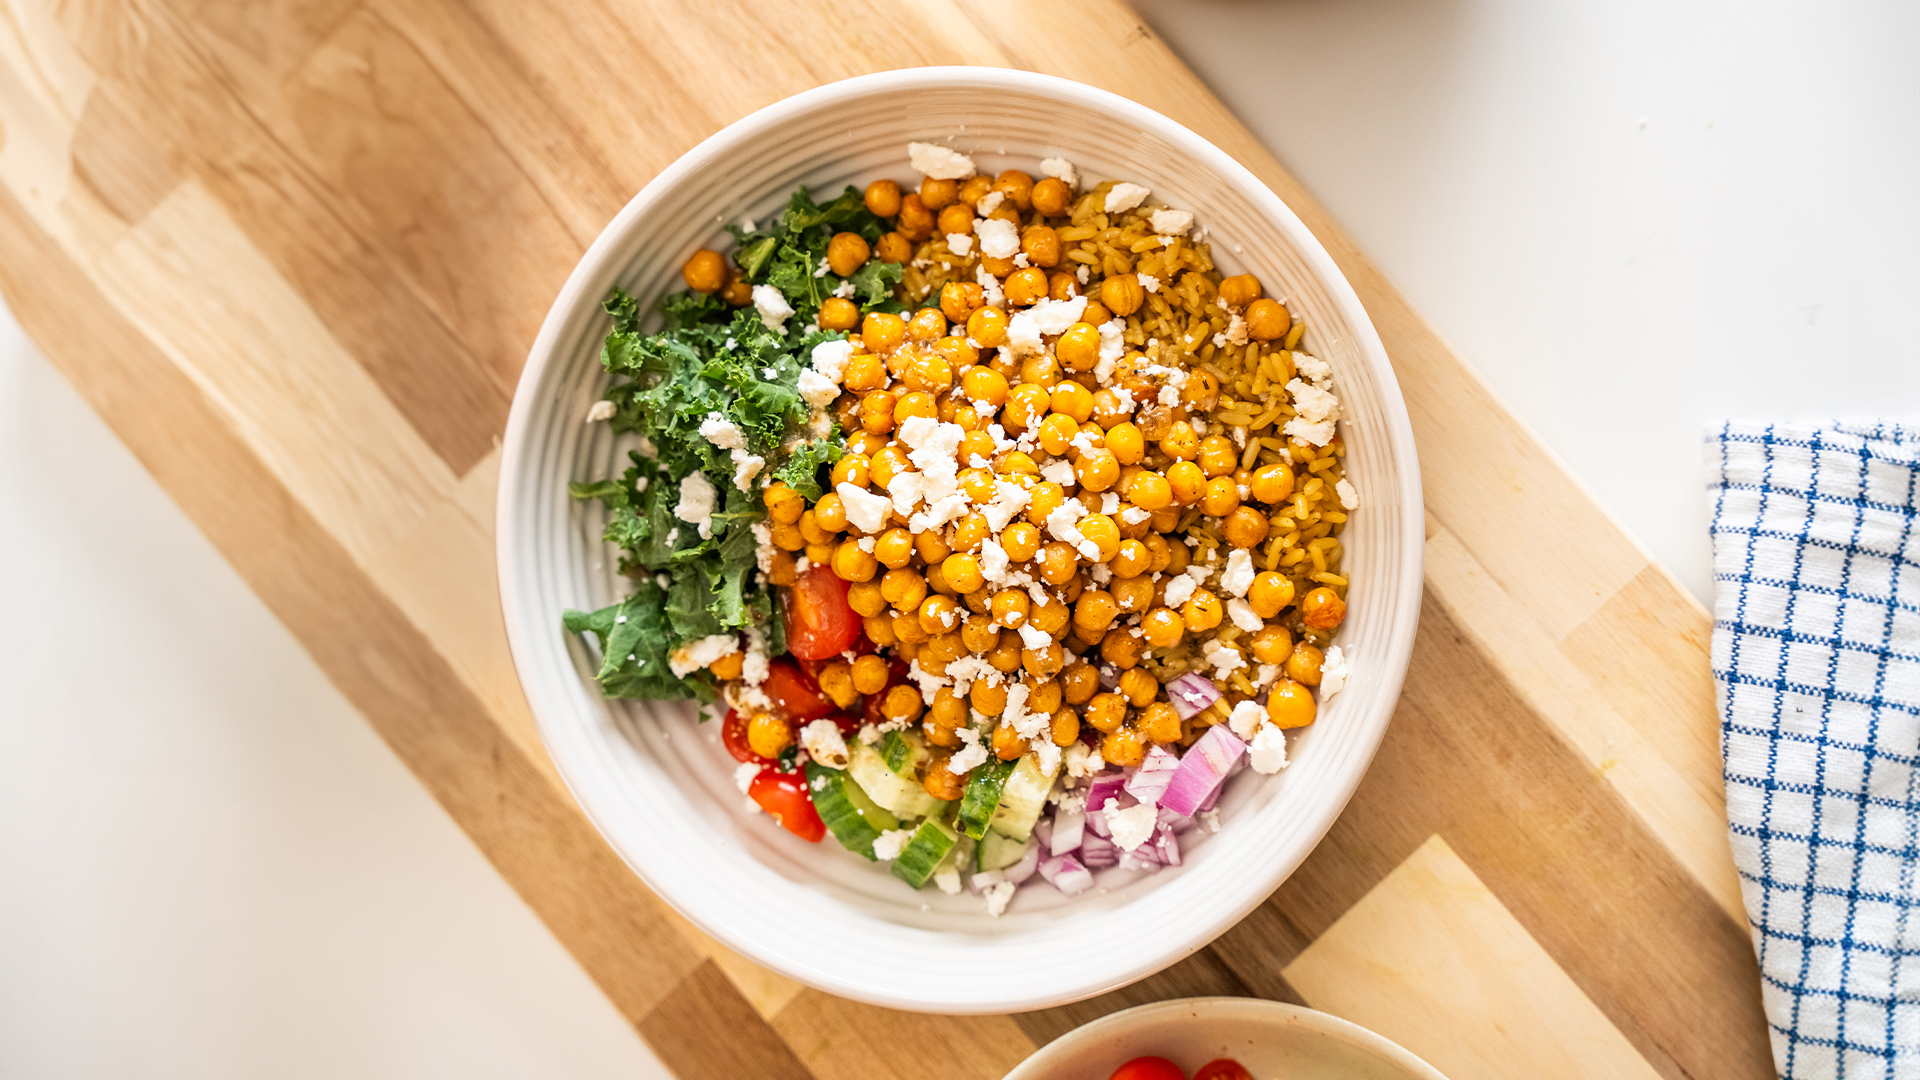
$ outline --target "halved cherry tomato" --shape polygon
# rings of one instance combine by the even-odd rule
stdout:
[[[1184,1072],[1175,1064],[1164,1058],[1148,1056],[1133,1059],[1120,1066],[1111,1076],[1109,1080],[1186,1080]]]
[[[823,660],[849,649],[862,632],[862,620],[847,602],[848,584],[825,565],[816,565],[809,568],[783,596],[788,650],[797,658],[805,660]]]
[[[1233,1059],[1223,1058],[1208,1062],[1195,1072],[1192,1080],[1252,1080],[1249,1070]]]
[[[786,830],[810,842],[820,842],[827,830],[814,807],[804,776],[798,773],[783,773],[773,766],[761,771],[750,784],[747,795]]]
[[[723,722],[722,731],[723,744],[734,759],[742,763],[769,764],[770,760],[754,752],[749,744],[747,736],[747,718],[736,710],[729,710]]]
[[[778,707],[791,719],[803,721],[826,717],[834,711],[834,704],[818,690],[817,685],[792,663],[783,660],[772,662],[762,688]]]

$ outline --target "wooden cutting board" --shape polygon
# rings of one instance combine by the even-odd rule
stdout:
[[[1605,516],[1377,272],[1326,213],[1118,0],[621,3],[604,0],[0,0],[0,288],[30,333],[225,554],[680,1077],[992,1078],[1071,1026],[1127,1005],[1172,996],[1239,993],[1307,1003],[1382,1030],[1458,1078],[1771,1076],[1758,980],[1725,836],[1706,613]],[[1403,703],[1369,776],[1318,852],[1249,919],[1171,970],[1099,999],[1025,1016],[924,1018],[841,1001],[755,968],[705,939],[649,894],[603,843],[555,778],[514,680],[497,611],[490,540],[497,448],[516,374],[550,299],[597,230],[660,168],[726,122],[801,89],[882,67],[962,63],[1030,67],[1113,89],[1184,122],[1240,158],[1301,213],[1358,288],[1396,364],[1420,444],[1428,507],[1427,600]]]

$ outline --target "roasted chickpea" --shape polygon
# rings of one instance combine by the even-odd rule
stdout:
[[[1294,599],[1295,589],[1291,579],[1275,571],[1265,571],[1257,574],[1247,593],[1247,599],[1255,614],[1264,619],[1273,619]]]
[[[1276,625],[1269,625],[1254,634],[1252,641],[1252,649],[1255,661],[1265,664],[1282,664],[1291,653],[1293,646],[1292,636],[1286,628]]]
[[[1144,640],[1136,628],[1116,629],[1104,635],[1099,644],[1101,658],[1108,665],[1122,669],[1130,669],[1139,663],[1144,654]]]
[[[1071,442],[1078,430],[1078,425],[1071,416],[1057,412],[1049,414],[1042,422],[1037,434],[1041,447],[1051,454],[1058,456],[1066,455],[1071,446]]]
[[[1140,309],[1144,302],[1146,293],[1135,274],[1124,274],[1104,278],[1099,293],[1101,303],[1115,315],[1122,318],[1132,315]]]
[[[718,679],[722,681],[728,681],[739,677],[743,669],[745,657],[743,653],[736,651],[727,654],[711,662],[708,666],[708,670]]]
[[[857,233],[841,232],[834,235],[829,241],[826,258],[829,270],[840,277],[850,277],[867,262],[872,252],[867,241]]]
[[[1191,550],[1184,542],[1175,542],[1168,545],[1168,565],[1164,568],[1167,573],[1183,573],[1189,566],[1191,559]]]
[[[842,378],[847,389],[857,392],[865,392],[883,388],[887,381],[887,374],[883,363],[879,357],[865,353],[849,357]]]
[[[1146,706],[1135,726],[1154,744],[1166,745],[1176,742],[1181,736],[1181,721],[1177,710],[1168,702],[1155,702]]]
[[[1230,476],[1220,476],[1209,481],[1201,501],[1202,510],[1210,516],[1225,517],[1240,508],[1240,499],[1237,487]]]
[[[834,548],[831,559],[831,567],[836,575],[849,582],[861,582],[871,580],[877,569],[877,562],[872,555],[859,547],[856,541],[847,539]]]
[[[1301,621],[1308,627],[1323,631],[1330,631],[1338,627],[1346,616],[1346,603],[1333,589],[1323,586],[1307,593],[1300,601]]]
[[[1097,550],[1097,562],[1108,562],[1117,556],[1121,542],[1118,526],[1111,517],[1101,514],[1089,514],[1077,524],[1084,539],[1094,544]]]
[[[1030,597],[1023,589],[1007,588],[994,593],[991,604],[991,610],[994,620],[1001,625],[1010,628],[1017,628],[1025,624],[1031,605]]]
[[[771,531],[771,536],[775,545],[782,550],[790,552],[802,550],[807,544],[804,537],[799,531],[796,524],[775,524]]]
[[[860,403],[860,422],[863,429],[880,435],[892,430],[894,426],[894,409],[897,399],[891,391],[883,390],[873,390],[862,396]]]
[[[1144,733],[1135,728],[1124,727],[1107,734],[1102,741],[1101,754],[1109,764],[1125,766],[1139,765],[1144,758],[1147,740]]]
[[[839,495],[829,491],[819,499],[812,509],[817,526],[827,532],[831,533],[844,531],[848,525],[846,511]]]
[[[1050,217],[1057,217],[1065,214],[1072,199],[1072,190],[1062,181],[1051,176],[1034,182],[1031,193],[1032,208],[1041,214]]]
[[[918,617],[923,628],[930,634],[944,634],[956,631],[960,625],[960,609],[958,603],[950,596],[936,594],[927,596],[919,606]],[[959,642],[964,650],[964,642]]]
[[[802,535],[809,545],[827,544],[835,540],[836,533],[822,528],[814,511],[810,509],[802,513],[798,526]]]
[[[1268,718],[1276,726],[1283,729],[1298,728],[1312,723],[1315,718],[1316,706],[1311,689],[1292,679],[1282,679],[1270,689],[1267,707]]]
[[[1074,578],[1078,567],[1078,556],[1070,546],[1060,541],[1054,541],[1042,546],[1037,561],[1042,580],[1053,585],[1063,585]]]
[[[823,330],[846,331],[851,330],[858,324],[860,316],[858,308],[852,301],[841,297],[830,297],[823,301],[817,320]]]
[[[916,611],[896,611],[891,618],[894,633],[898,641],[904,644],[919,645],[929,641],[931,636],[919,623]],[[896,652],[897,656],[902,659],[914,659],[912,655]]]
[[[1254,472],[1249,488],[1251,496],[1262,503],[1276,505],[1284,501],[1293,491],[1295,479],[1291,469],[1284,462],[1262,467]]]
[[[965,701],[958,697],[951,688],[941,687],[936,691],[933,703],[928,707],[927,720],[938,727],[954,729],[963,725],[969,717]]]
[[[1321,683],[1324,660],[1324,652],[1315,646],[1305,642],[1299,642],[1285,662],[1285,672],[1287,676],[1297,682],[1310,686],[1317,686]]]
[[[738,271],[730,268],[726,281],[720,290],[719,295],[725,302],[734,307],[742,307],[752,302],[752,285]]]
[[[1238,453],[1232,441],[1220,435],[1211,435],[1200,442],[1198,462],[1207,477],[1212,478],[1227,476],[1233,473],[1238,463]]]
[[[955,554],[949,556],[941,565],[942,575],[949,584],[961,593],[971,593],[981,588],[984,582],[977,560],[970,554]]]
[[[821,669],[818,679],[819,688],[840,708],[851,708],[859,699],[859,695],[852,682],[850,664],[843,660],[836,660]]]
[[[1165,536],[1156,533],[1148,535],[1143,541],[1152,556],[1152,561],[1149,568],[1149,573],[1159,573],[1167,569],[1171,560],[1171,546]]]
[[[874,256],[884,262],[895,264],[906,263],[912,256],[912,243],[905,235],[898,231],[892,231],[882,235],[875,245]]]
[[[865,455],[854,451],[846,454],[830,468],[830,478],[832,485],[836,487],[843,483],[849,483],[861,488],[867,487],[871,479],[871,460]]]
[[[1173,501],[1185,505],[1189,505],[1202,501],[1207,491],[1207,481],[1198,466],[1189,461],[1177,461],[1167,469],[1166,475]]]
[[[1051,411],[1075,421],[1075,431],[1078,424],[1086,422],[1093,414],[1093,395],[1084,385],[1073,381],[1060,381],[1053,386],[1050,401]]]
[[[957,550],[964,552],[972,552],[978,550],[980,546],[991,534],[991,530],[984,516],[979,513],[970,513],[954,526],[952,537],[952,546]],[[967,592],[974,591],[968,588]]]
[[[1002,454],[996,464],[1000,471],[1009,476],[1035,476],[1039,473],[1037,464],[1030,455],[1016,450]]]
[[[972,208],[961,202],[954,202],[940,210],[937,219],[937,229],[943,235],[968,234],[973,231],[974,215]]]
[[[1026,754],[1029,749],[1029,741],[1017,733],[1009,724],[1001,723],[994,728],[991,741],[995,756],[1004,761],[1017,760]]]
[[[1151,609],[1143,619],[1140,628],[1148,645],[1157,648],[1171,648],[1179,644],[1186,631],[1185,623],[1180,614],[1167,607]]]
[[[1149,672],[1136,668],[1121,672],[1116,689],[1135,707],[1143,708],[1152,702],[1158,695],[1160,687],[1158,682]]]
[[[945,335],[947,331],[947,319],[938,307],[923,307],[914,313],[906,326],[906,339],[921,342],[931,342]]]
[[[1222,526],[1222,535],[1236,548],[1251,548],[1263,541],[1268,535],[1270,524],[1266,516],[1249,507],[1242,506],[1227,514]]]
[[[1064,705],[1054,711],[1049,723],[1049,736],[1054,745],[1062,747],[1070,746],[1078,739],[1080,732],[1080,719],[1072,708]]]
[[[905,567],[889,570],[882,578],[882,593],[895,610],[905,612],[916,611],[928,593],[924,578],[918,571]]]
[[[1291,327],[1291,315],[1283,305],[1271,299],[1259,299],[1248,304],[1244,316],[1249,337],[1257,341],[1270,341],[1283,337]]]
[[[747,740],[754,752],[765,758],[777,758],[793,741],[793,730],[787,721],[771,713],[762,712],[752,715],[747,726]]]
[[[950,801],[961,798],[964,793],[966,784],[965,778],[952,772],[949,766],[950,754],[938,754],[930,761],[922,783],[928,794],[937,800]]]
[[[1108,428],[1105,436],[1106,448],[1122,465],[1134,465],[1142,461],[1145,454],[1145,442],[1143,434],[1135,424],[1123,421]]]
[[[877,693],[885,688],[890,677],[889,665],[886,660],[876,654],[867,654],[852,660],[850,674],[854,688],[864,696]]]
[[[917,353],[905,362],[901,370],[901,381],[908,389],[929,394],[941,394],[951,387],[953,380],[953,367],[946,358],[936,352],[924,351]],[[917,414],[931,417],[939,415],[939,404],[930,397],[926,405],[931,411]]]
[[[872,181],[864,190],[864,202],[867,209],[876,216],[882,218],[891,218],[899,214],[902,204],[902,193],[898,182],[888,179]]]
[[[1164,509],[1172,504],[1174,496],[1173,490],[1167,478],[1156,472],[1142,472],[1127,485],[1125,494],[1133,504],[1146,510],[1153,511]]]
[[[896,645],[897,639],[893,631],[893,622],[890,616],[882,615],[863,619],[863,629],[866,636],[874,645],[882,648]]]
[[[979,284],[972,282],[949,281],[943,285],[940,291],[940,309],[947,319],[956,324],[964,324],[975,310],[979,308],[983,300],[983,290]]]
[[[774,522],[787,524],[796,523],[807,508],[804,497],[783,483],[776,481],[768,485],[763,491],[763,499],[770,517]]]
[[[1017,269],[1005,279],[1003,289],[1007,302],[1012,305],[1023,307],[1029,306],[1048,296],[1048,282],[1044,271],[1035,265]]]
[[[1002,192],[1006,196],[1006,200],[1016,206],[1022,212],[1032,209],[1032,192],[1034,184],[1030,175],[1022,171],[1010,169],[999,174],[994,185],[994,190]]]
[[[1102,732],[1111,733],[1119,729],[1125,719],[1127,709],[1125,697],[1116,693],[1101,693],[1091,698],[1084,707],[1083,718],[1087,724]]]
[[[1075,606],[1074,615],[1074,624],[1082,629],[1104,631],[1110,627],[1119,613],[1118,605],[1110,593],[1100,589],[1090,589],[1083,592]]]
[[[1262,295],[1262,288],[1257,278],[1250,274],[1241,274],[1225,278],[1218,287],[1218,294],[1222,302],[1232,308],[1239,309],[1244,308]]]
[[[973,652],[984,653],[994,648],[999,641],[1000,629],[989,617],[976,616],[966,618],[961,627],[963,643]]]
[[[726,283],[727,271],[726,259],[717,252],[707,249],[700,249],[693,254],[683,266],[682,273],[687,286],[694,291],[707,294],[715,293]]]
[[[969,699],[973,709],[987,716],[998,716],[1005,710],[1007,693],[1005,684],[997,685],[991,684],[984,680],[978,680],[971,686]]]
[[[1036,267],[1050,268],[1058,265],[1061,255],[1061,242],[1057,231],[1049,226],[1037,224],[1027,228],[1021,236],[1021,247],[1030,264]]]
[[[1078,372],[1093,371],[1098,364],[1100,345],[1098,328],[1081,321],[1069,327],[1055,342],[1055,355],[1067,369]]]
[[[1208,589],[1196,588],[1181,610],[1187,630],[1197,634],[1219,626],[1224,616],[1224,603]]]
[[[922,196],[918,192],[904,196],[901,208],[896,219],[896,228],[906,239],[917,243],[931,236],[935,223],[934,211],[926,205]]]
[[[1076,660],[1064,667],[1058,678],[1063,700],[1068,705],[1082,705],[1090,701],[1099,690],[1098,670],[1091,664],[1083,660]]]
[[[905,340],[906,322],[899,315],[883,312],[870,312],[865,315],[862,326],[862,340],[867,350],[874,353],[886,353],[896,348]]]
[[[1021,362],[1020,373],[1022,382],[1051,390],[1060,380],[1059,366],[1053,357],[1041,353],[1028,357]]]
[[[1159,444],[1161,451],[1171,458],[1187,462],[1197,456],[1199,449],[1199,438],[1190,425],[1184,421],[1176,421],[1160,439]],[[875,316],[869,315],[870,320]]]
[[[1034,604],[1028,617],[1028,625],[1057,638],[1067,630],[1071,619],[1071,608],[1061,600],[1048,596],[1045,600]]]
[[[924,205],[930,210],[939,211],[956,202],[959,190],[959,181],[949,178],[924,177],[919,188],[919,194]]]
[[[972,400],[986,403],[997,408],[1005,403],[1009,392],[1007,380],[992,368],[976,366],[966,369],[961,378],[962,391]],[[988,446],[992,445],[989,437]]]
[[[1024,648],[1021,653],[1022,666],[1033,677],[1039,679],[1048,679],[1058,675],[1063,668],[1065,660],[1065,653],[1060,643],[1054,642],[1042,649]]]
[[[880,448],[871,458],[871,479],[876,486],[885,489],[890,489],[894,478],[902,472],[912,471],[911,463],[906,453],[901,447],[889,444]]]
[[[1127,539],[1118,544],[1115,556],[1109,562],[1114,574],[1121,578],[1134,578],[1149,572],[1152,556],[1145,544],[1139,540]]]
[[[1075,476],[1082,488],[1091,492],[1104,492],[1118,481],[1120,465],[1114,455],[1104,448],[1083,452],[1074,465]]]
[[[881,705],[881,713],[890,720],[901,721],[911,720],[919,716],[923,708],[923,697],[915,687],[904,685],[897,685],[887,691]]]

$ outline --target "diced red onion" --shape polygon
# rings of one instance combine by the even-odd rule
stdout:
[[[1103,811],[1087,812],[1084,818],[1085,832],[1083,836],[1082,846],[1084,847],[1088,837],[1106,839],[1111,837],[1111,827]]]
[[[989,888],[1008,879],[1005,872],[1001,870],[975,872],[971,877],[968,883],[969,889],[976,893],[983,893]]]
[[[1163,824],[1157,829],[1152,846],[1158,861],[1167,866],[1179,866],[1182,862],[1182,853],[1179,841],[1172,828]]]
[[[1161,868],[1159,863],[1143,856],[1149,849],[1144,846],[1135,852],[1121,855],[1117,864],[1121,870],[1136,870],[1148,873],[1156,872]]]
[[[1077,855],[1079,861],[1089,868],[1109,867],[1115,865],[1120,855],[1118,847],[1109,840],[1097,835],[1087,835]]]
[[[1113,665],[1103,663],[1098,666],[1097,671],[1099,685],[1105,690],[1115,690],[1119,684],[1120,670]]]
[[[1160,800],[1160,806],[1190,817],[1218,791],[1235,763],[1246,751],[1246,745],[1223,724],[1212,726],[1182,757]]]
[[[1093,815],[1104,808],[1108,802],[1118,797],[1125,789],[1127,778],[1123,773],[1116,771],[1102,774],[1094,779],[1089,787],[1086,802],[1086,809],[1089,815]]]
[[[1168,699],[1183,720],[1189,720],[1220,699],[1221,693],[1212,681],[1204,676],[1190,672],[1165,685]]]
[[[1177,831],[1186,828],[1191,827],[1193,823],[1190,817],[1179,814],[1161,805],[1156,812],[1156,821],[1158,825],[1171,827]]]
[[[1125,790],[1141,802],[1153,802],[1158,801],[1181,764],[1181,759],[1161,746],[1155,745],[1149,752],[1138,769],[1126,783]]]
[[[1093,886],[1094,878],[1090,871],[1071,855],[1061,855],[1040,861],[1037,866],[1038,874],[1065,895],[1071,896],[1085,891]]]
[[[1037,842],[1029,844],[1021,859],[1003,871],[1005,880],[1019,886],[1027,881],[1036,871],[1040,858],[1040,848]]]
[[[1055,831],[1055,820],[1060,816],[1056,809],[1053,820],[1044,816],[1036,821],[1033,830],[1033,837],[1037,847],[1049,849],[1049,853],[1056,854],[1062,854],[1066,852],[1051,852],[1051,839]]]
[[[1056,811],[1051,827],[1051,833],[1048,849],[1050,854],[1055,856],[1068,854],[1080,848],[1086,830],[1087,814],[1081,800],[1071,799],[1063,801]]]

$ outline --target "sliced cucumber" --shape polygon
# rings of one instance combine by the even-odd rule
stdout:
[[[919,775],[919,768],[932,756],[920,734],[897,730],[889,732],[879,745],[880,754],[890,770],[908,780],[913,780]]]
[[[824,824],[847,849],[874,861],[873,844],[882,831],[899,828],[899,822],[893,815],[877,805],[857,783],[842,772],[810,761],[805,769],[814,805]]]
[[[965,834],[977,840],[983,836],[1001,799],[1007,779],[1014,770],[1014,763],[991,759],[973,769],[966,789],[960,802],[957,823]]]
[[[1021,758],[1006,780],[999,802],[989,822],[989,827],[1015,840],[1023,841],[1029,838],[1053,786],[1059,765],[1049,772],[1042,770],[1034,753]]]
[[[953,828],[938,818],[931,818],[919,825],[914,835],[891,864],[892,873],[917,889],[922,887],[949,858],[960,836]]]
[[[1001,869],[1015,864],[1024,856],[1032,842],[1031,838],[1024,841],[1009,837],[991,828],[980,841],[977,853],[979,869],[984,871]]]
[[[901,819],[913,819],[935,815],[947,804],[934,798],[912,775],[903,775],[888,767],[886,759],[873,745],[856,742],[851,749],[847,772],[852,778],[876,804]]]

